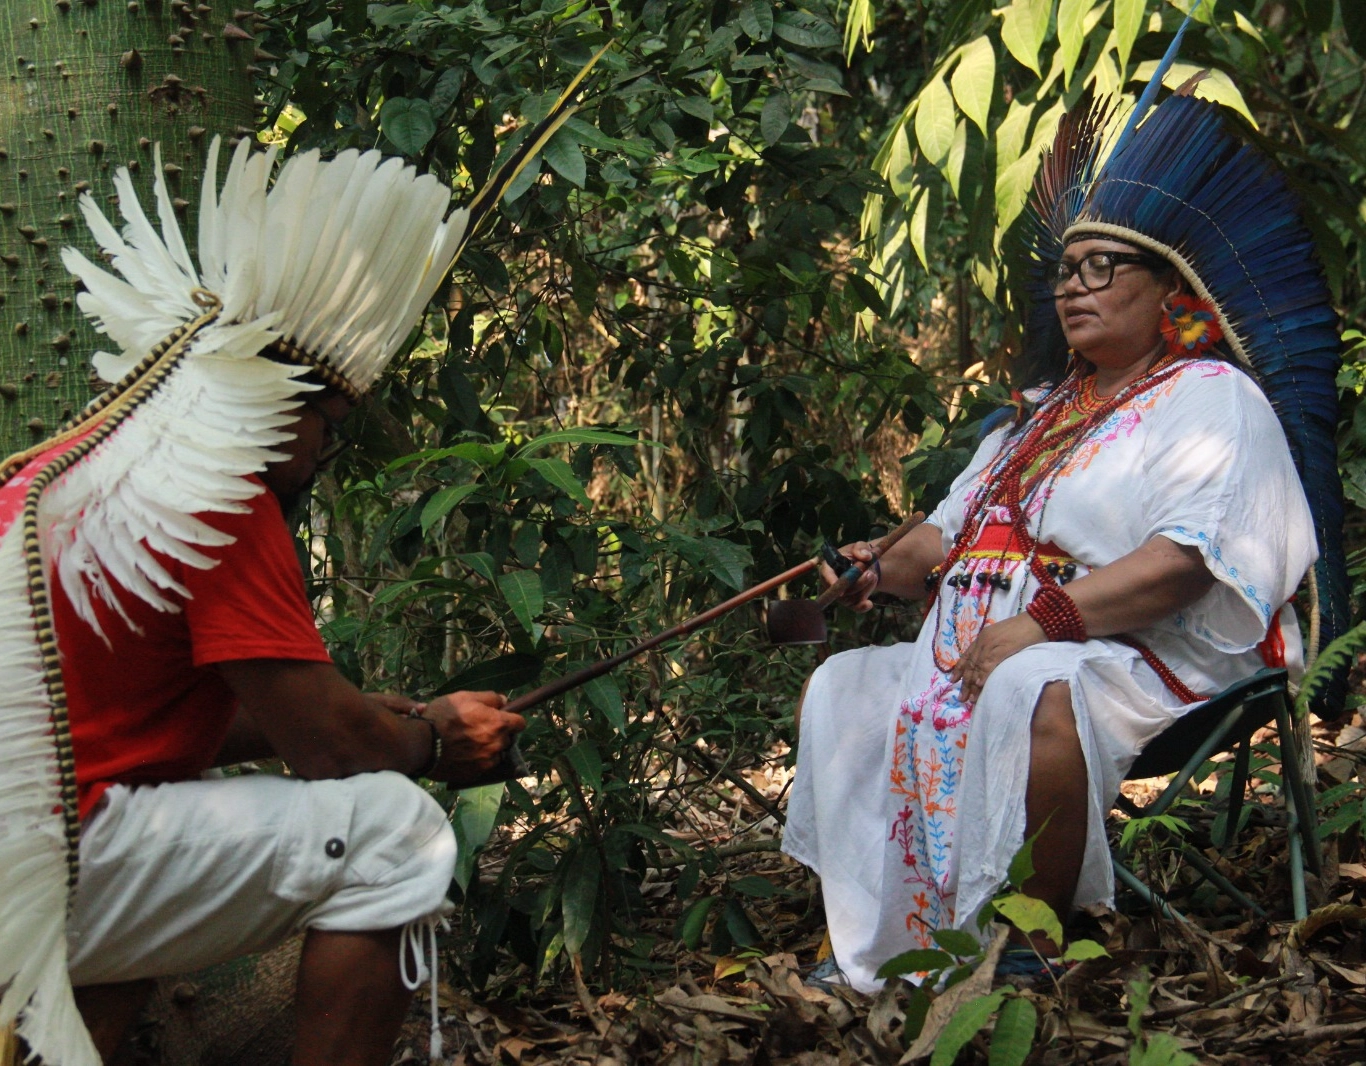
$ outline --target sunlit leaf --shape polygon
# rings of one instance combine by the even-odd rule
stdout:
[[[1085,36],[1084,19],[1092,5],[1092,0],[1059,0],[1057,19],[1057,31],[1063,67],[1064,84],[1070,86],[1071,78],[1081,51]]]
[[[987,133],[988,116],[995,86],[996,59],[994,48],[989,38],[981,36],[965,46],[958,64],[950,78],[953,96],[962,112],[976,124],[983,133]]]
[[[953,141],[956,118],[952,95],[948,86],[942,78],[931,78],[922,90],[919,97],[920,103],[915,118],[915,128],[918,143],[927,160],[937,166],[946,158]]]
[[[1109,953],[1103,946],[1093,940],[1083,939],[1072,941],[1062,955],[1063,960],[1069,962],[1079,962],[1097,958],[1108,957]]]
[[[920,196],[912,213],[908,229],[911,243],[923,267],[928,270],[928,257],[926,247],[928,216],[928,210],[930,197],[929,191],[925,190]]]
[[[1056,943],[1061,943],[1063,939],[1062,927],[1056,915],[1050,907],[1041,900],[1018,893],[1014,893],[994,902],[996,911],[1019,930],[1026,933],[1040,932]]]
[[[865,50],[872,50],[872,35],[875,27],[876,13],[873,0],[851,0],[846,16],[844,42],[846,62],[852,62],[854,54],[860,43]]]
[[[1052,0],[1014,0],[1005,11],[1001,32],[1002,42],[1014,57],[1022,64],[1041,76],[1040,51],[1048,29],[1052,8]]]
[[[1119,68],[1122,76],[1126,70],[1133,45],[1137,38],[1142,24],[1146,0],[1113,0],[1114,27]]]
[[[1208,71],[1208,76],[1197,84],[1194,91],[1196,97],[1214,102],[1230,108],[1243,116],[1255,129],[1259,127],[1255,118],[1247,106],[1241,92],[1226,72],[1191,63],[1177,61],[1173,63],[1163,78],[1163,85],[1174,90],[1200,71]],[[1155,75],[1159,61],[1151,60],[1139,64],[1133,75],[1133,80],[1147,83]]]
[[[967,140],[967,124],[965,120],[960,120],[957,124],[953,141],[948,154],[941,169],[955,197],[959,195],[962,171],[966,154]]]

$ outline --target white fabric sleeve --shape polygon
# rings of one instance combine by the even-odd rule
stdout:
[[[1198,548],[1217,584],[1204,596],[1178,614],[1177,625],[1221,651],[1240,654],[1261,641],[1273,616],[1293,593],[1317,553],[1310,512],[1280,424],[1260,389],[1242,371],[1222,366],[1208,372],[1194,369],[1181,376],[1176,388],[1146,415],[1152,422],[1145,449],[1140,513],[1145,524],[1143,542],[1157,535]]]

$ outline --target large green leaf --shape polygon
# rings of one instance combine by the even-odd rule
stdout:
[[[996,66],[995,50],[989,38],[981,36],[965,46],[958,64],[951,77],[953,96],[962,112],[977,125],[983,133],[987,134],[987,122],[994,91]]]
[[[427,100],[396,97],[385,101],[380,110],[380,125],[386,137],[405,155],[412,155],[421,152],[435,134],[437,126],[431,107]]]
[[[799,47],[817,49],[835,47],[841,43],[841,35],[832,25],[811,12],[799,10],[784,10],[778,14],[774,20],[773,32],[779,38]]]
[[[477,483],[443,487],[432,495],[424,506],[421,517],[421,529],[425,535],[434,524],[453,510],[465,499],[480,487]]]
[[[596,912],[601,868],[596,851],[586,842],[580,844],[568,860],[561,900],[564,923],[564,948],[571,956],[579,954],[592,932]]]
[[[1192,63],[1178,61],[1173,63],[1163,78],[1164,86],[1174,89],[1179,87],[1194,75],[1205,70],[1208,75],[1196,85],[1194,92],[1195,97],[1214,102],[1233,109],[1243,116],[1254,128],[1258,128],[1257,122],[1236,85],[1225,71]],[[1132,79],[1146,83],[1156,74],[1159,60],[1149,60],[1138,65]]]
[[[467,891],[475,869],[477,851],[484,846],[496,825],[505,789],[502,782],[463,790],[459,793],[451,818],[457,845],[457,854],[454,878],[463,892]]]
[[[662,446],[657,442],[639,440],[636,436],[614,431],[591,429],[566,429],[544,434],[524,444],[518,451],[518,457],[525,457],[536,451],[560,444],[582,444],[605,445],[623,447],[634,447],[638,444],[657,447]]]
[[[942,77],[931,78],[921,91],[915,121],[917,140],[926,159],[937,166],[944,161],[952,145],[955,129],[956,117],[952,93]]]
[[[936,971],[955,965],[956,959],[946,951],[926,949],[913,949],[895,956],[880,966],[875,976],[879,979],[888,979],[910,974]]]
[[[1040,52],[1048,30],[1052,7],[1052,0],[1012,0],[1010,6],[1005,10],[1001,32],[1002,41],[1013,56],[1022,64],[1041,76]]]
[[[1122,78],[1125,74],[1133,45],[1138,35],[1142,24],[1146,0],[1113,0],[1114,29],[1117,55]]]
[[[574,133],[567,129],[562,128],[553,135],[542,150],[545,161],[555,172],[576,186],[582,188],[586,182],[587,174],[586,161],[581,148]]]
[[[1060,0],[1057,17],[1057,31],[1062,60],[1064,76],[1064,84],[1070,86],[1072,75],[1081,51],[1085,36],[1084,23],[1085,17],[1092,6],[1092,0]]]
[[[999,989],[994,992],[968,1001],[960,1005],[937,1038],[929,1066],[951,1066],[959,1052],[986,1023],[1005,997],[1007,989]]]
[[[774,18],[772,5],[765,0],[745,0],[740,9],[739,16],[741,27],[753,41],[762,42],[769,40],[774,30]]]
[[[605,675],[593,679],[584,684],[583,689],[593,706],[602,712],[614,728],[621,732],[625,729],[626,723],[623,696],[617,681],[610,675]]]
[[[587,510],[592,510],[592,502],[571,466],[563,460],[551,458],[547,459],[531,459],[527,460],[530,467],[538,473],[548,482],[578,502]]]
[[[537,656],[527,653],[510,653],[484,662],[478,663],[459,671],[436,689],[433,696],[442,695],[458,691],[504,691],[537,681],[543,668],[543,661]]]
[[[1056,943],[1062,943],[1063,939],[1062,927],[1056,915],[1048,905],[1041,900],[1018,893],[1014,893],[994,902],[995,909],[1018,929],[1026,933],[1040,932]]]
[[[717,896],[708,896],[697,900],[688,907],[680,918],[675,928],[675,936],[691,950],[696,950],[701,944],[710,911],[718,901]]]
[[[737,590],[742,590],[745,586],[745,568],[753,563],[752,557],[748,548],[719,537],[706,537],[700,542],[704,557],[713,575],[727,585]]]
[[[771,146],[777,143],[786,132],[791,122],[791,101],[787,93],[778,88],[770,93],[765,101],[760,118],[760,131],[765,143]]]
[[[1037,1023],[1037,1010],[1027,998],[1017,997],[1008,1000],[1001,1008],[992,1036],[989,1053],[988,1066],[1022,1066],[1032,1047]]]
[[[502,574],[498,579],[499,588],[518,621],[528,634],[534,633],[533,626],[535,618],[541,614],[544,609],[544,597],[540,577],[535,571],[521,570]]]

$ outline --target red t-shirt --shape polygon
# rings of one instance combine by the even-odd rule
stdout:
[[[112,649],[76,614],[57,581],[50,583],[74,749],[80,817],[85,818],[111,783],[159,783],[197,778],[209,766],[224,740],[236,710],[235,696],[212,664],[245,659],[280,659],[331,662],[317,631],[291,536],[274,495],[265,490],[249,501],[249,514],[200,514],[200,520],[237,538],[232,545],[198,549],[219,564],[205,571],[162,557],[160,561],[192,594],[178,613],[160,612],[126,592],[119,599],[141,632],[133,631],[101,601],[95,601],[98,617]]]

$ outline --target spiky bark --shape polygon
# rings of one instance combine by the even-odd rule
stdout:
[[[252,101],[256,54],[249,17],[221,0],[1,0],[0,49],[4,49],[0,114],[0,396],[0,457],[29,446],[89,400],[97,387],[90,375],[90,354],[109,343],[93,331],[75,305],[74,280],[63,269],[58,252],[67,244],[98,256],[76,205],[81,192],[88,189],[109,215],[114,217],[113,173],[124,164],[134,173],[143,203],[150,205],[153,142],[162,144],[163,164],[184,225],[192,223],[205,149],[214,132],[229,138],[250,134],[257,111]]]

